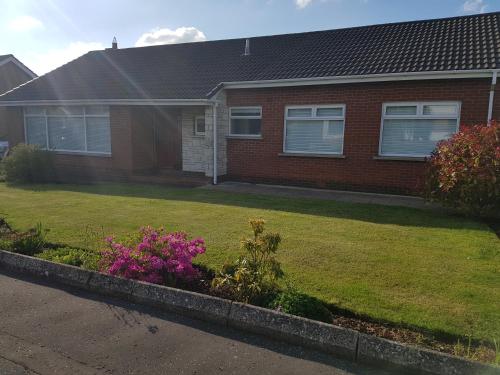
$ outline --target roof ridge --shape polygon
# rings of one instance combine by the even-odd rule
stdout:
[[[108,52],[129,50],[134,49],[161,48],[166,48],[176,46],[211,43],[234,41],[249,39],[255,39],[297,35],[302,35],[340,31],[362,29],[367,28],[392,26],[406,24],[410,24],[427,23],[452,20],[470,18],[477,18],[495,15],[500,16],[500,11],[494,11],[496,12],[479,13],[468,15],[453,16],[449,17],[424,19],[420,20],[402,21],[354,26],[310,31],[285,33],[264,35],[250,36],[234,38],[209,40],[201,41],[166,44],[143,46],[126,47],[117,49],[107,48],[104,50],[95,50],[98,51],[104,51]]]

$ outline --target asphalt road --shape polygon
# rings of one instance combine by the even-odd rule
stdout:
[[[53,284],[37,279],[1,271],[0,276],[0,375],[23,374],[174,374],[178,375],[185,374],[288,374],[362,374],[381,375],[390,373],[377,369],[371,369],[318,352],[224,327],[163,312],[154,309]]]

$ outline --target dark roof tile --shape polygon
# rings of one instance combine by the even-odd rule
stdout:
[[[221,82],[247,81],[393,73],[485,69],[496,69],[500,67],[500,12],[469,16],[369,26],[332,30],[250,38],[251,56],[242,56],[246,39],[237,39],[99,51],[91,52],[43,76],[0,97],[2,101],[72,99],[178,99],[204,98]]]

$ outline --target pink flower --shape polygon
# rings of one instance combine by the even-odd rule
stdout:
[[[199,276],[199,272],[192,266],[192,261],[195,256],[205,252],[205,242],[201,237],[193,240],[188,240],[187,233],[181,232],[165,233],[165,229],[155,229],[151,227],[144,227],[140,229],[142,240],[130,248],[114,241],[112,236],[106,238],[109,247],[102,251],[101,269],[107,273],[154,283],[165,283],[167,279],[171,277],[189,279]]]

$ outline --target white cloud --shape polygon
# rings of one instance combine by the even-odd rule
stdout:
[[[18,32],[29,31],[36,29],[40,29],[44,27],[43,23],[38,19],[28,15],[24,15],[15,18],[10,21],[7,25],[10,30]]]
[[[38,74],[41,75],[53,70],[58,67],[92,50],[101,50],[105,48],[100,42],[86,42],[78,41],[71,43],[66,47],[59,49],[52,49],[40,54],[33,55],[31,59],[26,59],[26,64]]]
[[[197,42],[206,40],[205,34],[201,31],[194,27],[180,27],[174,30],[166,28],[157,28],[141,35],[135,44],[136,48],[137,47],[166,44],[182,43],[189,42]]]
[[[312,3],[312,0],[295,0],[295,3],[298,9],[303,9]]]
[[[463,7],[463,11],[467,13],[481,13],[485,12],[487,6],[484,2],[484,0],[468,0],[464,2]]]

